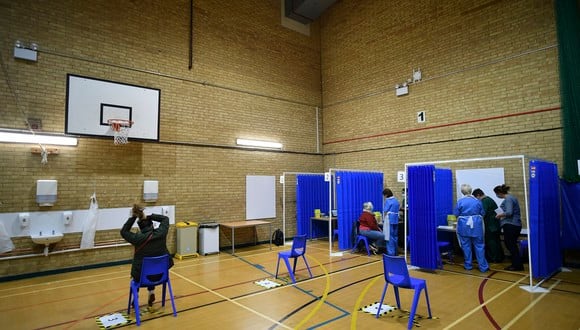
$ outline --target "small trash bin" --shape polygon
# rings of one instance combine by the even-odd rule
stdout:
[[[188,257],[198,257],[197,249],[197,245],[198,225],[196,222],[188,222],[180,222],[176,224],[176,231],[177,235],[176,239],[177,243],[177,249],[175,257],[181,260],[182,259]]]
[[[201,223],[199,226],[199,250],[200,254],[205,255],[213,253],[219,253],[219,223]]]

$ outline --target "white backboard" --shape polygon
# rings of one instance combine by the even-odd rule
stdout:
[[[67,98],[65,122],[65,134],[113,137],[113,132],[108,123],[108,119],[122,119],[132,121],[132,126],[129,131],[129,139],[148,140],[159,141],[160,95],[160,90],[152,88],[126,84],[68,74],[67,79]]]

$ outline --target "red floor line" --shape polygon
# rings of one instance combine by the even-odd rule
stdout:
[[[493,275],[497,273],[496,271],[493,271],[489,276],[482,281],[479,287],[478,297],[479,299],[479,303],[483,305],[484,301],[483,294],[484,288],[487,282]],[[497,322],[495,320],[489,311],[486,305],[485,304],[482,308],[482,309],[488,319],[495,329],[500,330],[501,328]]]

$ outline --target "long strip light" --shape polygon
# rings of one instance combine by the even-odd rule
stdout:
[[[249,147],[269,148],[276,149],[282,149],[283,145],[281,143],[275,142],[257,140],[241,139],[238,138],[236,141],[237,145]]]
[[[32,134],[27,132],[21,131],[8,132],[6,131],[0,131],[0,142],[11,143],[19,143],[36,144],[51,145],[74,146],[78,145],[78,139],[74,137],[39,134]]]

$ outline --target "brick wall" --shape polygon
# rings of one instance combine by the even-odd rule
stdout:
[[[50,156],[47,166],[26,145],[0,144],[0,212],[39,211],[34,198],[36,179],[59,179],[59,201],[51,210],[83,209],[94,190],[102,208],[127,207],[141,199],[143,179],[159,179],[159,205],[176,205],[176,221],[233,221],[245,218],[245,175],[279,175],[283,172],[320,172],[328,168],[371,169],[385,171],[385,184],[398,193],[403,184],[395,182],[396,172],[409,162],[525,154],[561,163],[561,132],[555,20],[551,1],[534,0],[481,2],[472,0],[394,2],[365,0],[338,2],[313,26],[309,37],[280,26],[280,1],[220,1],[194,0],[193,66],[189,71],[189,0],[154,1],[0,1],[1,59],[6,72],[0,80],[1,128],[24,128],[25,117],[41,118],[44,131],[64,132],[67,73],[161,89],[160,143],[131,142],[124,146],[114,146],[111,139],[81,137],[77,147],[59,147],[60,154]],[[0,260],[0,276],[13,275],[131,259],[131,247],[120,247]],[[506,182],[517,196],[523,196],[519,167],[511,162],[457,165],[453,168],[506,167]],[[235,148],[236,137],[277,140],[284,144],[284,152],[251,151]],[[39,43],[38,63],[28,63],[12,58],[14,40]],[[395,97],[394,85],[405,81],[418,66],[423,72],[423,81],[410,85],[409,96]],[[289,183],[287,202],[287,235],[293,235],[295,196]],[[97,232],[96,244],[122,241],[116,230]],[[81,234],[71,234],[51,248],[53,252],[79,243]],[[18,249],[27,253],[42,252],[27,237],[15,240]],[[277,215],[273,228],[282,227],[282,185],[277,185]],[[245,231],[235,237],[241,244],[253,242],[253,232]],[[427,123],[417,124],[417,111],[426,111]],[[258,228],[258,240],[268,240],[267,228]],[[317,122],[320,129],[322,154],[317,154]],[[175,252],[175,227],[169,237],[170,251]],[[221,246],[229,246],[228,235],[221,233]],[[322,111],[316,119],[316,106]]]
[[[378,170],[385,172],[385,185],[400,193],[403,184],[396,182],[396,172],[404,169],[405,163],[517,155],[526,155],[527,160],[536,157],[562,164],[562,152],[557,41],[552,1],[416,1],[410,2],[366,1],[342,1],[333,6],[321,21],[324,168],[344,168]],[[511,185],[513,194],[523,199],[521,163],[491,161],[441,167],[463,168],[506,167],[506,184]],[[409,94],[397,98],[394,85],[405,82],[416,68],[421,68],[423,80],[409,85]],[[418,111],[426,111],[426,123],[417,123]]]

